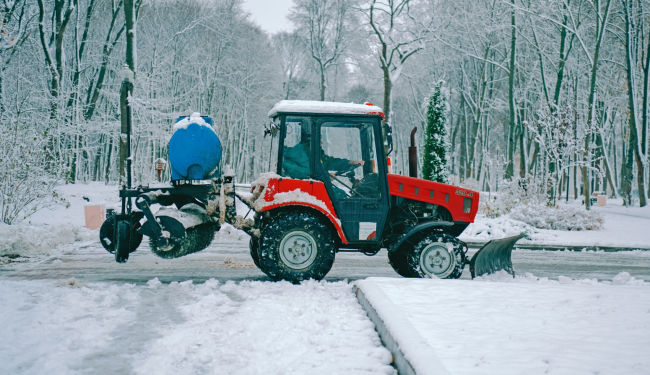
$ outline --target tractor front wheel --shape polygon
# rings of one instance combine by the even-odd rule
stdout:
[[[318,280],[324,278],[333,265],[336,251],[335,240],[331,230],[322,219],[308,212],[298,211],[278,214],[266,225],[259,241],[258,260],[262,271],[275,280],[285,280],[295,283],[312,278]]]
[[[422,278],[426,277],[449,278],[458,279],[462,274],[465,263],[465,255],[463,243],[454,237],[446,233],[431,233],[421,239],[412,247],[403,245],[393,253],[388,255],[394,269],[401,275],[407,277],[417,277]]]

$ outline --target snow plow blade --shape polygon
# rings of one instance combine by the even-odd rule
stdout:
[[[513,248],[517,241],[526,236],[523,234],[490,241],[475,253],[470,262],[470,270],[472,278],[486,274],[491,274],[499,271],[504,270],[514,277],[515,273],[512,265],[511,254]]]

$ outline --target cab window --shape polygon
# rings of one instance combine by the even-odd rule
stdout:
[[[281,170],[280,174],[283,176],[298,179],[306,179],[310,178],[310,163],[311,127],[311,122],[309,117],[297,116],[287,116],[285,121],[283,149],[282,154]]]
[[[381,197],[377,169],[377,155],[372,123],[348,122],[324,122],[321,127],[320,162],[330,181],[334,196],[336,200],[366,198],[377,199]]]

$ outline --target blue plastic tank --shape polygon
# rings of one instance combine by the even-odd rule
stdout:
[[[212,119],[207,116],[200,116],[196,113],[189,117],[179,117],[174,128],[174,132],[169,143],[169,159],[171,164],[172,174],[172,180],[203,180],[220,176],[219,168],[222,155],[222,150],[220,141],[212,127]]]

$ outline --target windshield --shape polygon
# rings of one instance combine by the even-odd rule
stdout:
[[[334,193],[336,199],[363,198],[380,198],[379,182],[377,172],[377,155],[373,123],[351,122],[324,122],[321,127],[321,164],[328,174],[332,184]]]

